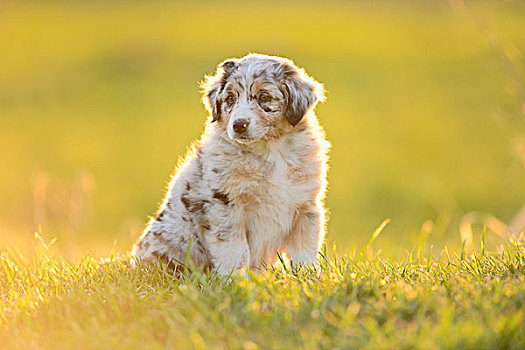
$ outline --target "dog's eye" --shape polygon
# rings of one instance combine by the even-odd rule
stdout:
[[[266,93],[263,93],[259,95],[259,101],[262,102],[267,102],[271,100],[271,96],[270,95]]]
[[[231,106],[232,105],[236,102],[236,100],[235,96],[231,95],[229,95],[226,99],[227,104]]]

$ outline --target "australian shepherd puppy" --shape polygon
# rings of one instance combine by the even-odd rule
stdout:
[[[206,77],[202,84],[204,105],[210,113],[202,136],[190,149],[185,159],[176,169],[161,207],[134,246],[132,253],[135,259],[148,261],[159,259],[175,269],[184,264],[187,255],[193,265],[200,266],[225,274],[242,267],[255,268],[275,262],[278,253],[285,253],[294,264],[314,264],[325,234],[326,211],[324,205],[329,144],[314,112],[317,102],[324,100],[323,87],[290,60],[279,57],[256,54],[251,54],[239,59],[228,59],[219,65],[215,75]]]

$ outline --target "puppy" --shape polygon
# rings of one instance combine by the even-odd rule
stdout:
[[[179,164],[171,180],[167,194],[156,216],[150,220],[144,232],[135,244],[132,253],[135,259],[148,261],[160,259],[173,269],[179,269],[188,257],[192,264],[224,274],[243,267],[258,268],[275,262],[279,253],[285,253],[294,264],[303,263],[314,264],[324,239],[326,215],[324,200],[327,183],[326,178],[329,144],[313,110],[317,103],[325,99],[322,86],[288,59],[257,54],[250,54],[240,59],[228,59],[219,65],[215,75],[206,77],[202,84],[204,104],[210,115],[201,138],[191,146],[185,160]]]

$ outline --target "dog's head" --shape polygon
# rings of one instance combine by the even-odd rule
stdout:
[[[300,123],[307,112],[315,106],[317,102],[324,100],[323,87],[300,68],[294,65],[290,60],[274,56],[269,56],[257,54],[250,54],[240,59],[228,59],[220,64],[215,75],[206,77],[203,83],[204,104],[211,114],[213,122],[217,122],[224,130],[231,140],[245,143],[279,137]]]

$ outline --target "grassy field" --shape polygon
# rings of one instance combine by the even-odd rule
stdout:
[[[437,259],[410,255],[399,261],[384,260],[381,256],[360,254],[322,260],[318,270],[301,270],[294,273],[289,267],[225,278],[199,272],[188,272],[182,280],[174,279],[161,265],[132,269],[115,260],[105,265],[86,255],[75,263],[62,259],[48,257],[46,249],[40,244],[34,259],[26,259],[14,253],[3,253],[0,259],[0,347],[8,349],[138,349],[300,349],[523,349],[525,345],[525,252],[523,247],[508,245],[502,253],[492,253],[482,249],[469,257],[452,255],[447,251],[442,252]]]
[[[524,2],[402,1],[362,2],[328,1],[245,2],[109,1],[70,0],[30,1],[0,0],[0,315],[0,348],[255,348],[482,349],[521,349],[525,347],[525,257],[523,247],[505,242],[500,236],[512,222],[518,222],[525,200],[525,10]],[[243,56],[251,51],[289,57],[327,87],[328,101],[316,109],[332,145],[327,204],[330,209],[327,247],[337,243],[339,258],[325,253],[318,271],[291,272],[288,268],[223,278],[195,270],[179,280],[167,275],[162,266],[131,269],[115,259],[108,265],[99,263],[101,257],[125,255],[157,207],[172,169],[191,141],[199,136],[207,116],[200,100],[198,82],[226,57]],[[370,247],[366,244],[375,228],[388,217],[392,221]]]

